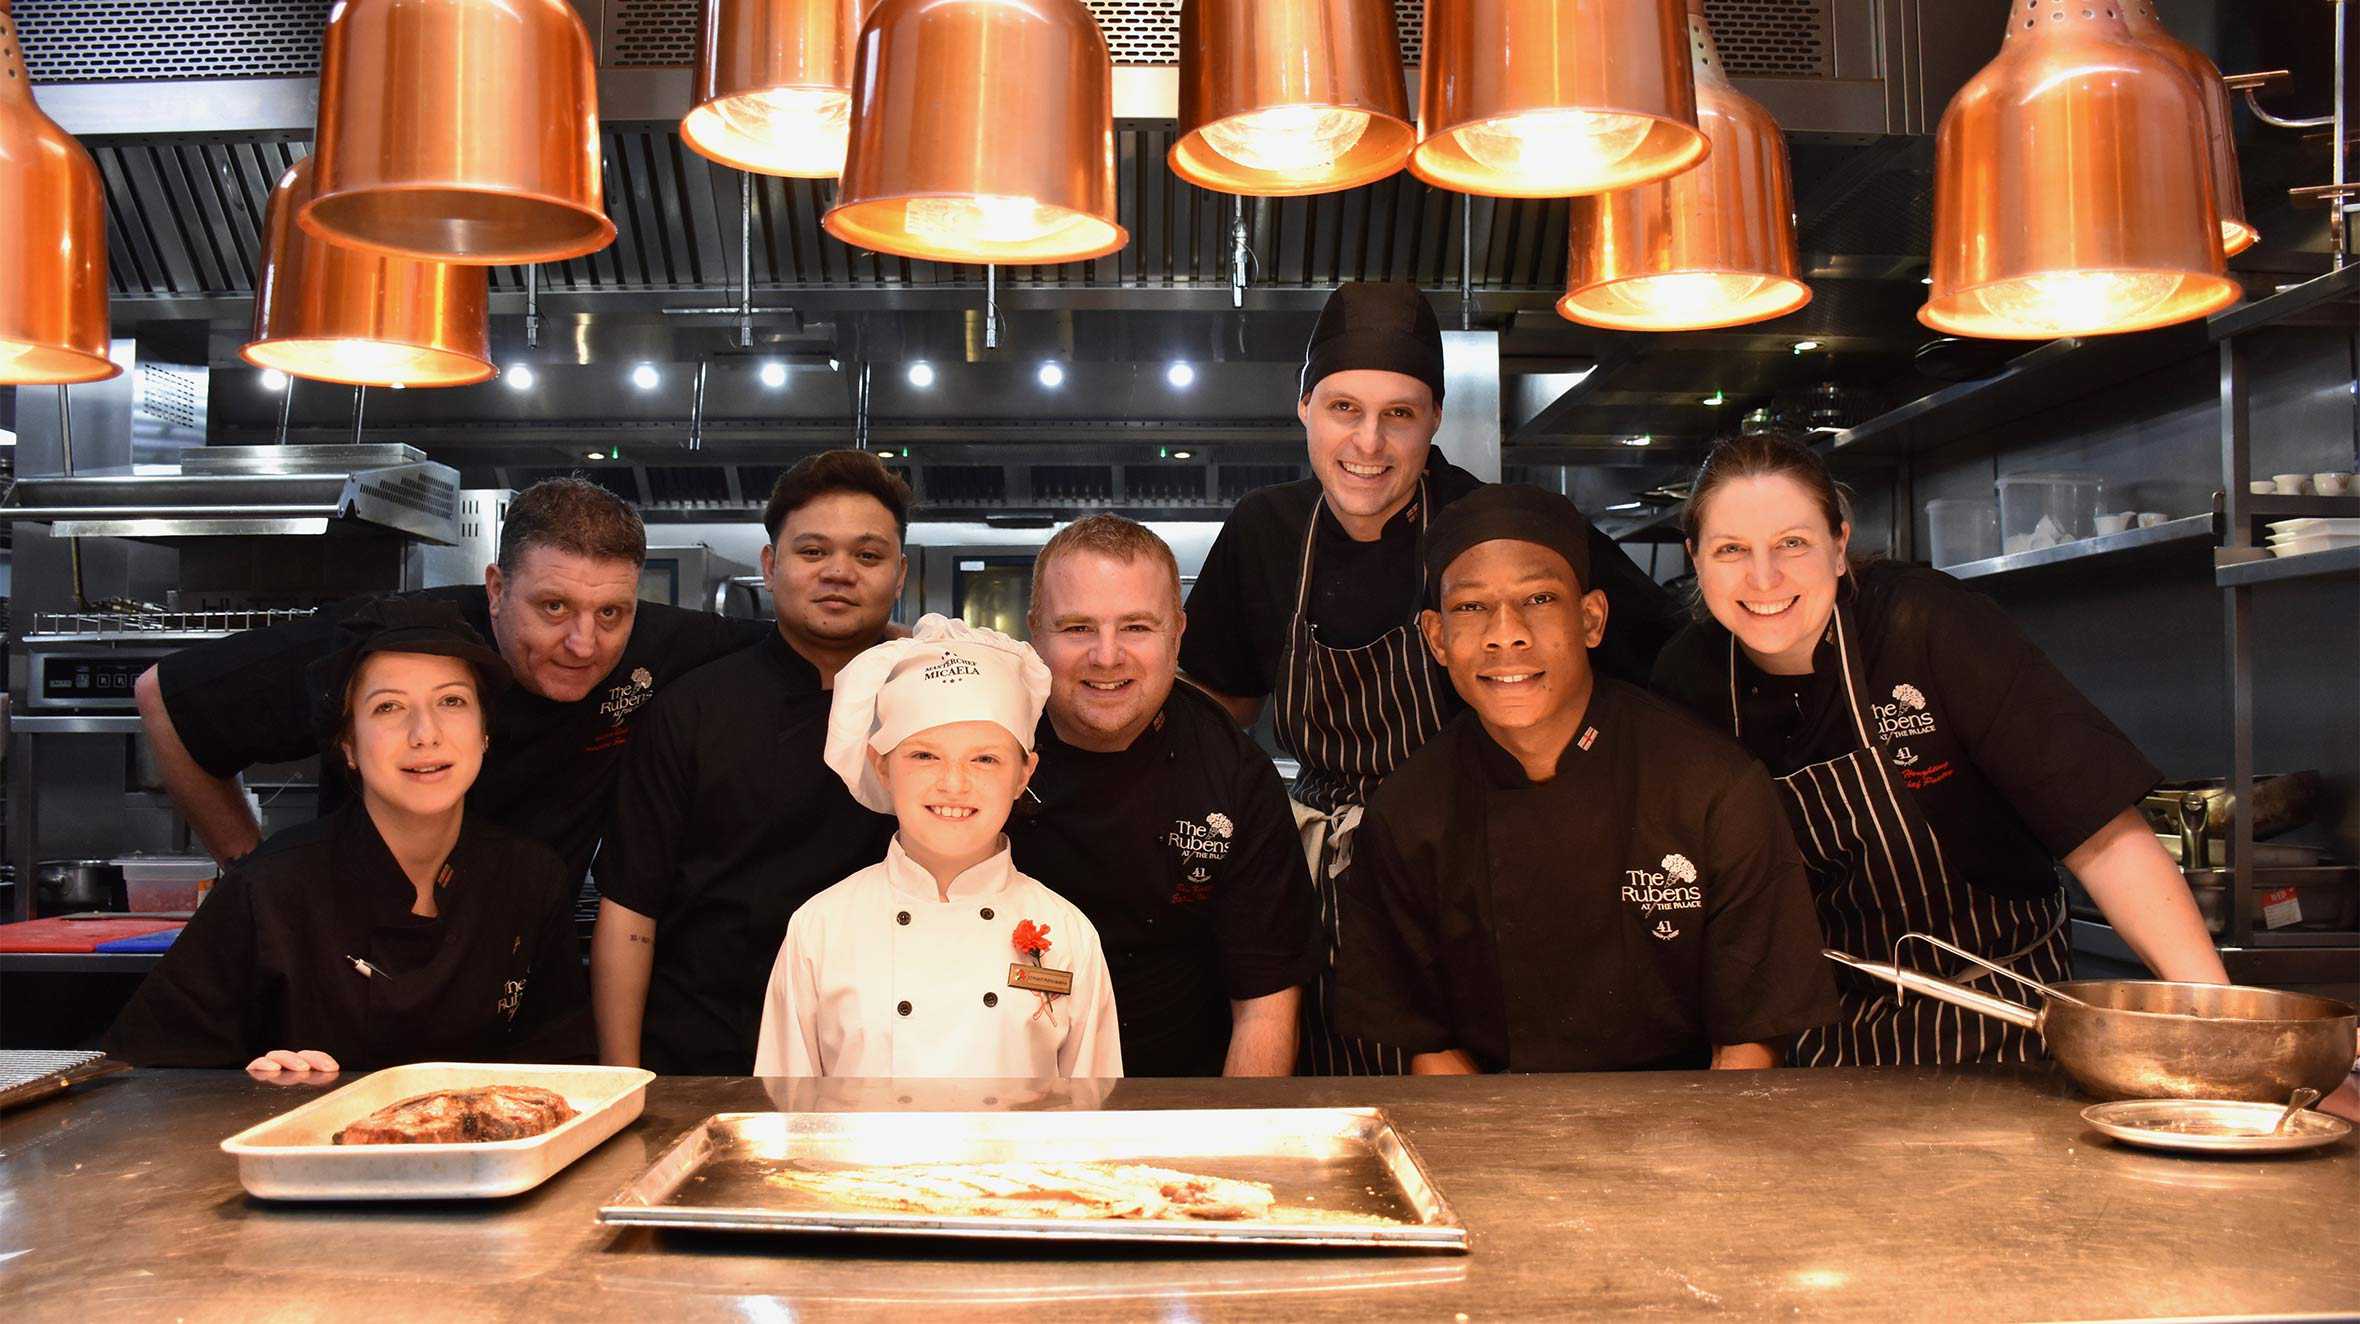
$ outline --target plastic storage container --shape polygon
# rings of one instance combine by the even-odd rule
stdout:
[[[2002,554],[1997,500],[1944,498],[1927,501],[1926,510],[1931,564],[1939,568],[1995,557]]]
[[[111,862],[122,870],[129,910],[136,912],[193,912],[209,892],[218,874],[218,867],[210,857],[128,855]]]
[[[1997,479],[2003,552],[2010,554],[2039,550],[2094,536],[2102,486],[2101,478],[2094,473],[2061,471],[2016,474]]]

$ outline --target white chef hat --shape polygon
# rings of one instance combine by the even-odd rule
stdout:
[[[1008,730],[1028,752],[1035,746],[1034,734],[1050,689],[1050,673],[1031,646],[999,632],[938,615],[922,617],[909,638],[884,642],[857,655],[836,677],[823,757],[861,803],[879,812],[892,812],[891,797],[869,761],[868,751],[889,752],[914,733],[964,721],[990,721]]]

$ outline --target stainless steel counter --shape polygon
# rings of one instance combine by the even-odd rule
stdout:
[[[288,1206],[248,1200],[218,1140],[317,1093],[227,1073],[139,1072],[0,1118],[0,1301],[11,1320],[163,1318],[696,1321],[1055,1312],[1070,1317],[1377,1319],[1566,1318],[1635,1313],[1974,1320],[2360,1313],[2360,1149],[2351,1138],[2325,1150],[2260,1160],[2165,1156],[2117,1147],[2084,1127],[2072,1088],[2049,1074],[1893,1070],[1511,1078],[1084,1083],[1048,1100],[993,1082],[795,1082],[671,1078],[653,1085],[644,1118],[534,1193],[487,1204]],[[1157,1251],[745,1237],[605,1229],[593,1212],[688,1127],[717,1110],[1275,1105],[1383,1105],[1416,1146],[1474,1236],[1472,1255]]]

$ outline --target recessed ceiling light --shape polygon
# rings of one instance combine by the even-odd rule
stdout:
[[[1724,392],[1718,390],[1702,399],[1702,404],[1712,407],[1718,407],[1727,403],[1727,398]]]
[[[922,389],[931,387],[935,380],[935,372],[929,363],[920,361],[911,364],[907,371],[907,379],[912,386]]]
[[[1043,387],[1053,389],[1062,385],[1065,379],[1065,371],[1059,364],[1051,362],[1040,365],[1037,375],[1038,380]]]
[[[530,364],[518,363],[513,365],[502,375],[502,379],[509,388],[516,391],[526,391],[532,389],[536,380],[536,375]]]
[[[406,383],[397,381],[390,383],[390,389],[397,391],[401,391],[406,389]]]
[[[1191,460],[1193,457],[1193,452],[1186,450],[1179,450],[1171,452],[1171,458],[1182,461]]]
[[[892,450],[888,449],[884,449],[877,452],[879,459],[891,459],[896,458],[896,453]]]
[[[596,461],[606,458],[603,452],[593,450],[585,453],[585,459]]]
[[[787,373],[784,363],[769,362],[762,365],[758,377],[765,388],[778,389],[786,385]]]
[[[1822,348],[1822,342],[1815,340],[1803,340],[1794,342],[1792,348],[1795,353],[1804,353],[1818,350]]]
[[[1184,389],[1190,386],[1195,379],[1195,371],[1190,364],[1183,362],[1175,362],[1168,367],[1166,375],[1168,383],[1176,389]]]
[[[1651,434],[1642,434],[1621,439],[1621,444],[1633,447],[1643,447],[1650,446],[1653,440]]]
[[[632,384],[642,391],[651,390],[660,384],[661,377],[651,364],[641,363],[634,368],[631,377]]]
[[[272,367],[261,372],[260,383],[265,391],[278,392],[286,390],[289,384],[289,377],[282,371]]]

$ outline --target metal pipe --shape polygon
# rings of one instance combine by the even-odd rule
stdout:
[[[1232,303],[1234,308],[1242,308],[1249,279],[1249,265],[1251,258],[1250,234],[1245,215],[1246,199],[1240,195],[1235,202],[1232,227],[1231,282]]]
[[[984,343],[985,349],[996,349],[999,345],[999,316],[997,300],[997,264],[986,264],[986,322]],[[864,364],[864,384],[866,370]]]
[[[282,446],[287,445],[291,421],[292,399],[299,378],[289,375],[283,393],[277,428],[276,444]]]
[[[2347,180],[2346,155],[2347,110],[2346,106],[2347,64],[2346,0],[2335,0],[2332,129],[2330,149],[2332,168],[2331,182],[2336,191],[2332,197],[2330,222],[2335,270],[2344,267],[2348,251],[2348,216],[2352,200],[2342,191]]]
[[[538,305],[539,282],[537,264],[527,264],[525,272],[527,304],[525,322],[528,348],[537,349],[540,320]]]
[[[688,451],[700,451],[702,446],[702,432],[709,362],[700,359],[695,380],[692,403],[691,429],[687,445]]]
[[[1472,330],[1472,239],[1472,217],[1473,195],[1462,195],[1462,256],[1460,289],[1462,330]]]
[[[57,388],[62,463],[66,477],[74,477],[76,469],[72,432],[69,386],[61,384]],[[68,537],[68,544],[71,592],[77,609],[87,609],[88,605],[85,589],[84,571],[79,537]]]
[[[353,443],[358,446],[362,441],[365,412],[366,386],[355,386],[354,391],[353,414]]]
[[[752,344],[753,314],[753,287],[751,267],[752,239],[752,201],[753,177],[751,173],[741,171],[741,214],[739,255],[740,261],[739,342],[740,348],[750,348]]]

